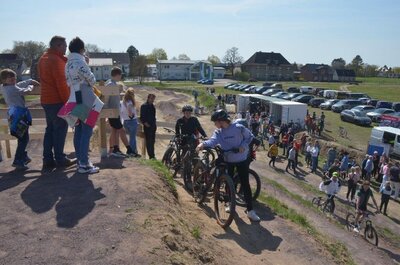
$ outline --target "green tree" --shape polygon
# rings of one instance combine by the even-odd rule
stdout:
[[[349,69],[353,69],[355,72],[357,77],[358,76],[362,76],[363,72],[363,66],[364,64],[362,59],[360,55],[357,55],[348,66]]]
[[[226,51],[225,55],[222,60],[223,62],[227,64],[231,71],[232,76],[234,76],[234,70],[236,65],[241,63],[243,59],[240,55],[237,47],[232,47]]]
[[[158,60],[166,60],[168,59],[167,54],[164,49],[160,48],[154,48],[150,54],[148,55],[147,56],[147,60],[149,64],[156,64]]]
[[[147,59],[145,55],[138,55],[135,59],[135,61],[133,69],[134,76],[137,76],[140,84],[142,84],[143,80],[148,74],[147,63]]]
[[[363,68],[364,76],[367,77],[375,77],[377,76],[378,68],[380,68],[376,65],[374,65],[364,64]]]
[[[134,76],[134,66],[135,60],[139,55],[139,51],[132,45],[128,47],[127,52],[129,56],[130,63],[129,68],[129,74],[130,76]]]
[[[400,67],[393,67],[393,72],[397,74],[400,74]]]
[[[32,61],[39,58],[42,54],[46,51],[47,47],[43,42],[29,41],[23,42],[25,41],[14,41],[14,44],[11,53],[14,53],[18,55],[26,64],[29,68],[32,64]]]
[[[178,60],[190,60],[189,56],[188,56],[185,54],[181,54],[179,55],[178,56]]]
[[[346,61],[342,58],[335,58],[337,59],[333,59],[331,63],[332,68],[337,69],[344,69],[346,65]]]
[[[100,48],[95,44],[93,44],[87,43],[89,44],[85,44],[85,48],[87,52],[91,53],[104,52],[104,50]]]
[[[220,64],[221,62],[219,58],[215,55],[210,55],[209,57],[208,55],[207,61],[208,61],[213,65]]]
[[[248,81],[249,77],[250,79],[250,74],[247,72],[236,72],[235,75],[235,79],[239,80],[240,81]]]

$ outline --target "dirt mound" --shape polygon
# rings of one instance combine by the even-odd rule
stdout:
[[[181,114],[176,105],[176,104],[170,101],[157,101],[156,104],[156,108],[158,111],[158,113],[162,115],[164,120],[168,121],[172,121],[175,122],[181,115]]]

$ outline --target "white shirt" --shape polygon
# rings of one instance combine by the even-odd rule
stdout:
[[[125,102],[127,103],[125,105],[123,101],[121,101],[120,104],[120,116],[123,121],[128,120],[132,120],[129,116],[129,111],[127,110],[131,110],[132,116],[133,114],[133,119],[137,119],[137,114],[136,109],[133,105],[132,101]]]

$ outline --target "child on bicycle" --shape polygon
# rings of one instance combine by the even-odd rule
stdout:
[[[334,172],[332,175],[332,178],[326,181],[321,182],[319,186],[319,188],[321,191],[325,191],[325,192],[327,196],[327,202],[330,201],[332,206],[331,211],[331,213],[333,213],[335,208],[335,204],[334,199],[335,195],[340,191],[341,185],[338,179],[339,174],[338,172]]]
[[[197,146],[196,151],[200,151],[205,147],[215,147],[216,145],[220,145],[222,150],[227,150],[238,149],[239,153],[231,152],[226,152],[224,155],[224,159],[228,166],[228,172],[230,176],[233,176],[234,170],[236,168],[241,182],[247,207],[247,217],[252,221],[260,221],[260,219],[253,209],[252,201],[252,197],[249,180],[249,166],[248,159],[249,145],[254,137],[249,130],[240,124],[236,123],[232,123],[228,114],[225,110],[217,110],[212,114],[211,119],[217,128],[209,140],[204,141]]]
[[[370,188],[370,182],[368,181],[364,181],[362,186],[358,192],[357,194],[356,203],[356,209],[355,226],[354,230],[355,232],[359,232],[360,225],[359,225],[363,218],[367,210],[367,207],[370,196],[371,197],[375,206],[377,210],[377,212],[379,212],[377,204],[372,191]]]

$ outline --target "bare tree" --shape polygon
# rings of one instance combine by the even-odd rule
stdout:
[[[22,41],[14,41],[14,45],[12,51],[11,49],[11,53],[15,53],[16,54],[22,59],[23,59],[27,66],[29,67],[32,65],[32,61],[39,58],[42,54],[46,51],[47,47],[43,42],[29,41],[24,42]]]
[[[138,55],[135,60],[133,69],[134,75],[135,76],[137,76],[140,84],[142,84],[142,83],[144,79],[148,74],[147,67],[147,59],[145,55]]]
[[[241,63],[243,59],[240,55],[237,47],[232,47],[226,51],[225,55],[223,58],[223,62],[226,63],[231,70],[232,76],[234,76],[234,70],[236,65]]]
[[[207,60],[213,65],[215,65],[221,63],[220,59],[215,55],[212,55],[208,56]]]
[[[86,51],[90,53],[104,52],[106,51],[102,49],[95,44],[92,44],[89,43],[85,44],[85,47]]]
[[[190,60],[189,56],[188,56],[185,54],[179,54],[178,56],[178,60]]]

